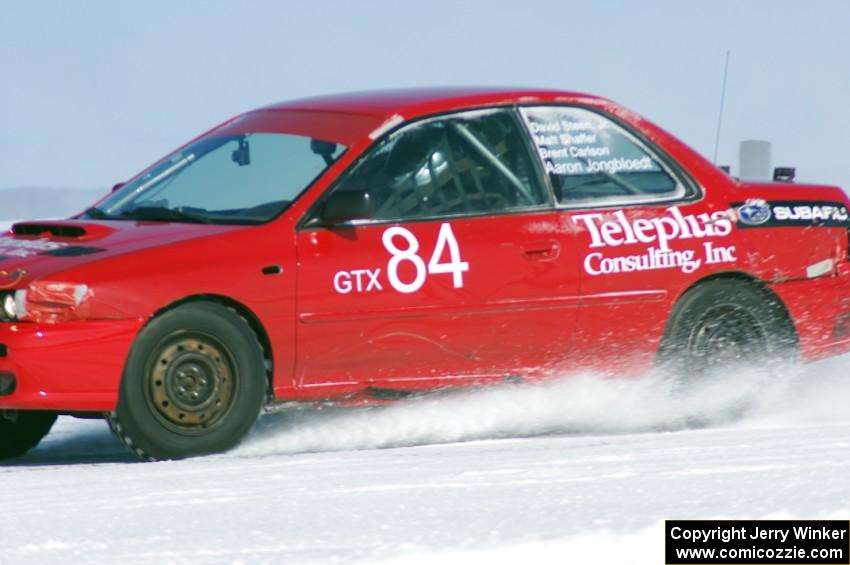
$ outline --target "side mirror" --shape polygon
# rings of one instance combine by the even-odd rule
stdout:
[[[122,188],[122,187],[126,185],[126,182],[120,182],[112,186],[111,192],[115,192]]]
[[[318,223],[325,225],[335,225],[354,220],[370,219],[374,210],[372,201],[368,192],[364,190],[337,190],[330,195],[325,203],[323,212]]]
[[[327,166],[330,166],[333,162],[333,155],[337,149],[337,144],[318,139],[311,139],[310,146],[313,153],[322,156]]]

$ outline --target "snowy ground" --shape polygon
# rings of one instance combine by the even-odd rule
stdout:
[[[850,357],[815,365],[759,390],[759,401],[747,414],[728,419],[738,411],[729,391],[746,392],[757,377],[743,370],[730,377],[736,384],[710,387],[688,396],[672,395],[659,380],[603,380],[584,376],[545,386],[511,386],[469,394],[434,397],[385,408],[267,415],[240,449],[226,455],[179,462],[132,463],[101,422],[63,419],[38,449],[17,462],[0,466],[0,534],[4,542],[0,563],[118,562],[421,563],[663,563],[662,521],[666,518],[757,517],[850,518],[850,381],[846,377]]]
[[[265,415],[250,438],[232,454],[180,462],[138,464],[127,456],[102,422],[61,419],[48,438],[26,458],[0,466],[0,538],[3,542],[0,563],[186,563],[389,563],[400,565],[435,563],[662,563],[664,518],[761,517],[850,518],[850,356],[790,372],[765,388],[757,371],[741,371],[688,395],[672,394],[660,379],[606,380],[585,376],[543,386],[513,386],[467,394],[428,398],[381,409],[309,412]],[[758,401],[745,415],[739,414],[739,399],[758,390]]]

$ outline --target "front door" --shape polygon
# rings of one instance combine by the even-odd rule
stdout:
[[[565,240],[516,115],[510,110],[485,110],[420,121],[389,136],[374,146],[331,191],[367,190],[375,210],[365,221],[342,225],[301,228],[298,233],[298,332],[297,373],[300,385],[307,388],[377,386],[408,389],[520,376],[539,366],[568,359],[576,313],[578,286],[578,258],[573,244]],[[321,201],[311,214],[321,215]]]

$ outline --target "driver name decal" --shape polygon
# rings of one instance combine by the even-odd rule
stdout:
[[[572,216],[572,221],[586,230],[590,237],[589,247],[596,250],[586,255],[583,262],[584,271],[592,276],[664,269],[677,269],[684,273],[692,273],[705,264],[733,263],[737,260],[735,245],[720,245],[710,240],[724,238],[732,232],[733,224],[728,213],[724,211],[687,215],[682,214],[677,206],[665,209],[666,214],[660,217],[629,219],[621,209],[610,215],[599,213],[579,214]],[[608,253],[606,249],[615,250],[620,247],[637,246],[643,244],[649,247],[628,255]],[[670,243],[696,239],[702,243],[698,248],[673,249]]]

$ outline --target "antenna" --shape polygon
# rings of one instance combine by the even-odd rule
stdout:
[[[720,107],[717,125],[713,164],[717,165],[720,138],[726,91],[727,78],[731,51],[727,50],[725,58],[725,62],[723,75],[721,92]]]

